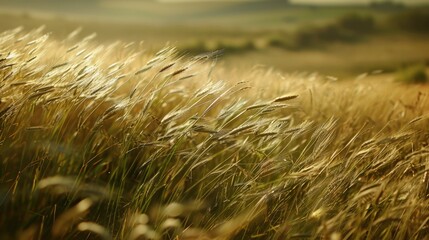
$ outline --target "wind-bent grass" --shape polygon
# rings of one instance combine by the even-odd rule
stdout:
[[[359,239],[421,239],[429,230],[429,183],[427,93],[407,91],[392,85],[388,92],[363,84],[333,83],[310,76],[285,76],[270,70],[253,69],[246,73],[234,73],[212,68],[210,54],[190,58],[176,57],[174,48],[168,47],[153,55],[144,53],[143,46],[132,46],[120,42],[106,46],[98,46],[91,42],[93,35],[76,42],[73,34],[62,42],[51,40],[40,29],[26,33],[16,29],[0,34],[0,158],[2,162],[0,169],[0,239],[177,239],[300,239],[304,238]]]

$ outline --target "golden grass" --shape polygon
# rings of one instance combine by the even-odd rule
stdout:
[[[143,46],[118,42],[111,45],[97,45],[88,37],[76,42],[74,34],[62,41],[50,40],[41,29],[27,32],[17,29],[0,34],[0,124],[0,190],[1,196],[0,239],[112,239],[301,239],[305,238],[358,239],[422,239],[428,231],[429,201],[427,90],[392,84],[372,84],[362,81],[338,83],[313,75],[286,75],[272,70],[257,68],[242,72],[215,67],[215,60],[208,55],[191,58],[176,56],[174,48],[168,46],[154,55],[145,54]]]

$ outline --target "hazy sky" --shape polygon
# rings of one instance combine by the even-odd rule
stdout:
[[[298,3],[317,3],[324,4],[331,3],[340,4],[359,3],[368,3],[372,1],[370,0],[291,0],[291,2]],[[395,2],[402,2],[408,4],[427,3],[429,3],[429,0],[403,0]]]
[[[290,2],[295,3],[302,3],[321,4],[367,4],[373,1],[375,1],[373,0],[290,0]],[[266,1],[264,0],[158,0],[156,1],[165,2],[205,2],[203,1],[209,2],[213,2],[220,1],[224,2],[255,1]],[[392,0],[395,2],[401,2],[407,4],[429,4],[429,0]],[[376,1],[385,1],[383,0],[375,0]]]

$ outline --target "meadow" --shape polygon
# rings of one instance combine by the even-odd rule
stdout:
[[[131,1],[120,2],[112,1],[100,1],[99,5],[88,4],[83,8],[71,3],[66,4],[40,0],[34,3],[7,1],[2,0],[0,11],[0,32],[22,26],[28,31],[45,25],[47,33],[57,40],[64,39],[71,32],[79,28],[81,35],[97,34],[96,40],[101,44],[111,44],[117,41],[140,43],[144,42],[146,51],[154,53],[168,44],[176,47],[182,55],[194,55],[219,50],[223,50],[218,63],[246,70],[256,65],[263,65],[287,72],[315,72],[325,75],[333,75],[342,79],[351,79],[363,73],[382,70],[387,73],[391,73],[404,66],[429,62],[429,31],[424,23],[428,21],[429,10],[427,6],[393,9],[380,9],[361,6],[329,6],[321,7],[277,4],[249,3],[194,3],[190,5],[186,3],[162,3]]]
[[[374,84],[362,81],[336,83],[322,77],[302,75],[289,75],[263,68],[236,73],[214,66],[213,56],[203,55],[188,59],[177,57],[173,47],[166,47],[153,55],[144,53],[144,47],[122,43],[103,46],[91,43],[91,36],[78,41],[72,35],[62,41],[50,40],[41,29],[27,32],[16,29],[1,34],[1,160],[1,202],[0,231],[2,239],[94,239],[173,239],[247,239],[251,238],[268,239],[318,238],[347,239],[365,238],[392,239],[422,239],[428,232],[428,148],[427,88],[392,83]]]
[[[429,90],[425,63],[393,73],[368,72],[352,78],[354,72],[346,70],[348,78],[343,80],[317,73],[287,72],[280,68],[245,63],[251,54],[264,54],[256,51],[232,55],[216,50],[203,53],[187,53],[174,43],[160,46],[127,38],[120,41],[107,37],[101,39],[87,30],[74,30],[74,24],[67,25],[64,20],[46,20],[47,27],[30,28],[28,16],[6,15],[23,21],[26,28],[19,27],[0,33],[0,229],[0,239],[340,239],[427,239],[429,230]],[[425,34],[405,35],[395,32],[406,50],[408,42],[421,42],[412,52],[423,54],[408,61],[415,63],[425,59]],[[357,54],[377,40],[388,43],[383,36],[352,44],[359,47]],[[325,47],[333,54],[352,49],[348,42],[339,42],[340,48]],[[405,50],[394,53],[398,65],[403,64]],[[269,47],[268,54],[278,54],[274,47]],[[308,48],[300,53],[320,51]],[[373,44],[371,50],[376,51],[378,44]],[[113,33],[122,27],[111,27]],[[108,30],[97,35],[107,36]],[[55,22],[57,31],[50,29]]]

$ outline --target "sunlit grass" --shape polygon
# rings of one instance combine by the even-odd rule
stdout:
[[[153,55],[145,53],[145,45],[118,42],[110,45],[97,45],[90,36],[78,41],[73,34],[62,41],[50,40],[42,29],[26,32],[17,29],[0,34],[0,62],[1,92],[0,115],[0,196],[0,239],[90,239],[98,237],[102,239],[295,239],[309,238],[380,239],[420,239],[428,232],[429,202],[427,93],[394,85],[379,87],[363,83],[334,83],[321,77],[309,75],[286,75],[272,70],[256,68],[239,73],[215,68],[216,53],[196,56],[179,56],[174,48],[168,46]]]

